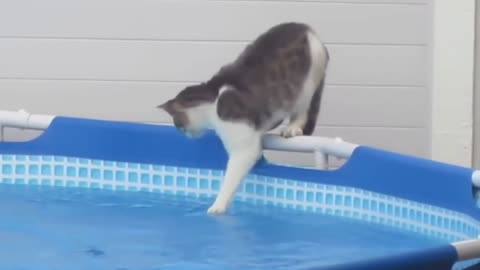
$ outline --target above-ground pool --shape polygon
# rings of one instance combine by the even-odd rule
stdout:
[[[334,170],[295,167],[270,163],[264,159],[259,162],[241,185],[234,202],[225,215],[211,216],[206,213],[222,183],[227,156],[219,139],[211,132],[198,139],[188,139],[172,127],[77,118],[32,116],[26,115],[25,125],[3,120],[3,126],[46,127],[42,135],[28,142],[0,142],[0,239],[0,269],[110,269],[114,270],[143,269],[391,269],[473,269],[480,258],[480,246],[477,241],[480,234],[480,211],[475,203],[472,181],[473,170],[363,146],[354,146],[345,164]],[[316,138],[276,139],[276,144],[284,143],[284,149],[293,148],[294,142],[308,141],[313,146]],[[335,146],[321,143],[321,150],[325,151]]]

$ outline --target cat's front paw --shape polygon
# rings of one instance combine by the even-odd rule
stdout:
[[[226,211],[226,206],[214,203],[208,210],[207,213],[211,215],[215,215],[224,214]]]
[[[286,128],[281,131],[280,135],[285,138],[289,138],[297,136],[301,136],[303,135],[303,131],[300,127],[292,126],[287,126]]]

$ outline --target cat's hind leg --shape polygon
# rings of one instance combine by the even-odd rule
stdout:
[[[311,102],[307,112],[307,120],[303,128],[303,135],[312,135],[317,123],[317,120],[320,108],[321,100],[322,95],[324,87],[324,79],[322,79],[322,80],[312,96]]]
[[[300,109],[300,112],[296,112],[290,119],[289,123],[286,128],[281,131],[280,135],[286,138],[305,135],[312,135],[316,125],[317,120],[320,107],[321,99],[324,86],[324,80],[322,80],[318,86],[314,91],[308,106]]]
[[[281,136],[287,138],[298,136],[302,136],[303,134],[303,129],[308,119],[307,114],[307,112],[302,112],[300,113],[296,113],[293,115],[291,117],[288,124],[280,133]]]

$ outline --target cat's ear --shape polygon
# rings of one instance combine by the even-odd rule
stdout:
[[[165,111],[170,114],[172,114],[172,110],[173,106],[172,106],[173,101],[172,100],[168,100],[168,101],[164,103],[157,106],[158,109],[161,109]]]
[[[169,102],[166,102],[162,104],[156,106],[156,108],[165,110],[167,106],[167,103]]]

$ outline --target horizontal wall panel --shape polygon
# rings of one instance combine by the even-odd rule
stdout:
[[[70,38],[133,39],[189,40],[251,40],[271,26],[286,21],[299,21],[311,24],[327,43],[425,44],[428,40],[428,25],[426,19],[429,10],[427,5],[396,5],[388,4],[397,2],[414,3],[425,1],[372,1],[380,4],[361,4],[369,1],[223,1],[173,0],[169,1],[147,0],[104,0],[100,1],[90,0],[75,1],[55,0],[18,0],[12,1],[0,0],[0,37],[47,37]]]
[[[433,3],[429,0],[104,0],[100,1],[88,0],[0,0],[0,110],[26,109],[30,112],[105,119],[161,123],[171,121],[169,116],[154,107],[179,92],[186,84],[206,80],[224,64],[234,59],[247,43],[273,25],[287,21],[301,21],[312,25],[327,45],[331,58],[316,134],[323,136],[338,136],[353,142],[420,156],[429,156],[429,126],[431,101],[429,83]],[[313,155],[267,151],[267,156],[274,161],[311,167],[314,163]],[[9,139],[21,140],[36,135],[36,131],[22,131],[8,129],[6,134]],[[335,166],[342,164],[333,160]]]
[[[0,80],[0,105],[1,109],[15,110],[24,108],[34,113],[87,117],[92,117],[115,120],[157,122],[170,122],[171,118],[165,113],[155,107],[176,95],[186,84],[176,83],[104,82],[29,80]],[[327,85],[325,90],[318,121],[320,125],[337,126],[374,126],[397,127],[425,127],[428,120],[427,91],[423,88],[336,86]]]
[[[427,157],[426,149],[427,137],[426,129],[407,129],[369,128],[354,127],[344,128],[319,127],[315,135],[324,136],[341,137],[345,140],[364,145],[368,145],[402,153],[412,155],[423,157]],[[273,162],[292,165],[313,167],[315,163],[313,154],[307,153],[298,153],[279,151],[271,151],[264,151],[266,157]],[[42,133],[38,131],[26,130],[22,131],[17,129],[5,129],[5,139],[9,141],[20,141],[29,140],[37,136]],[[344,160],[339,160],[332,158],[329,163],[333,166],[338,166],[342,164]]]
[[[358,86],[326,86],[322,99],[321,110],[319,116],[319,124],[333,126],[337,125],[401,127],[425,127],[429,121],[428,117],[429,107],[429,94],[427,89],[418,87],[380,87]]]
[[[25,39],[0,39],[0,78],[22,78],[120,80],[179,81],[197,81],[206,80],[223,65],[235,59],[244,47],[245,43],[205,42],[158,42],[136,41],[105,41],[53,40]],[[327,84],[365,85],[424,86],[426,81],[427,49],[422,46],[378,46],[356,45],[330,45],[331,61],[327,77]]]

